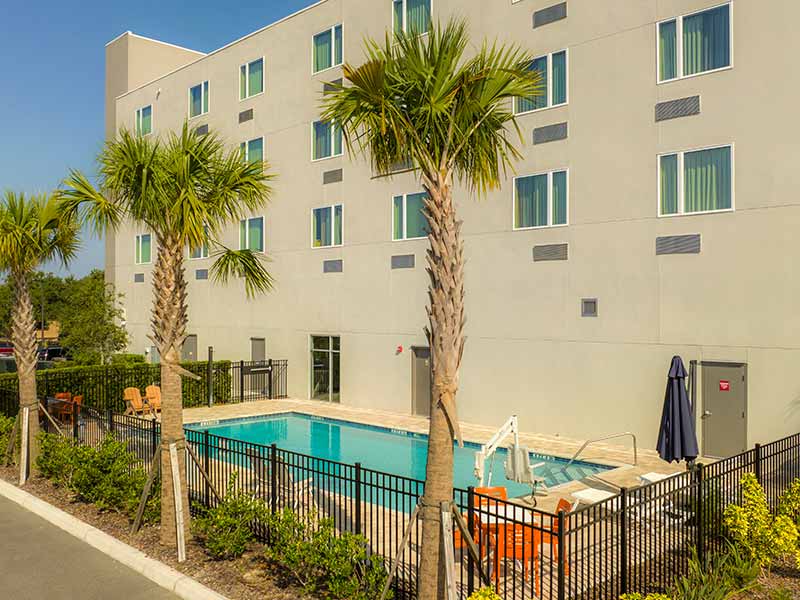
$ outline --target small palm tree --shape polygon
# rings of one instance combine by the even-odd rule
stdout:
[[[108,141],[99,158],[100,187],[96,188],[79,172],[73,171],[65,182],[63,194],[71,211],[101,230],[118,227],[125,220],[151,230],[157,244],[157,255],[152,278],[153,302],[151,313],[151,337],[161,356],[162,418],[161,471],[162,490],[161,543],[170,546],[177,545],[175,507],[169,446],[175,443],[180,450],[185,443],[182,416],[182,376],[197,377],[179,366],[180,352],[186,336],[188,302],[184,266],[187,249],[208,246],[215,260],[211,269],[212,280],[225,283],[232,277],[243,277],[248,297],[270,290],[273,282],[260,257],[249,250],[231,250],[217,241],[224,228],[262,207],[270,197],[272,175],[267,173],[263,162],[246,162],[238,150],[226,151],[221,140],[214,134],[198,135],[185,125],[180,133],[170,133],[164,141],[151,137],[138,137],[123,129],[117,139]],[[178,453],[185,535],[189,535],[187,486],[185,479],[184,454]]]
[[[37,359],[37,345],[34,312],[29,285],[29,278],[33,272],[47,262],[59,260],[65,267],[74,256],[80,244],[78,235],[79,227],[76,219],[61,210],[62,203],[56,194],[29,196],[8,191],[0,201],[0,274],[9,279],[14,289],[14,300],[11,310],[12,315],[11,332],[18,373],[20,409],[28,408],[28,456],[21,456],[21,471],[34,470],[38,453],[38,437],[39,427],[35,372]],[[20,421],[24,412],[20,411]]]
[[[517,47],[485,43],[467,56],[469,37],[466,23],[456,19],[445,26],[435,25],[426,36],[400,33],[382,43],[366,41],[366,62],[357,68],[345,63],[343,70],[345,83],[337,86],[323,99],[324,119],[340,124],[349,150],[368,155],[377,174],[390,174],[397,164],[415,164],[427,195],[424,205],[429,228],[428,239],[427,270],[430,275],[427,337],[432,351],[432,384],[429,444],[424,501],[422,505],[423,530],[419,598],[437,598],[443,589],[443,562],[440,557],[439,503],[452,500],[453,466],[453,438],[461,439],[456,409],[459,369],[465,344],[464,275],[463,239],[452,196],[456,180],[479,194],[498,186],[502,175],[519,155],[510,136],[515,132],[521,138],[511,106],[515,98],[541,94],[540,76],[529,68],[533,57]]]

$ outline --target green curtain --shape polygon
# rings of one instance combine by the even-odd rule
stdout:
[[[334,29],[334,65],[338,65],[342,64],[343,60],[343,32],[342,25],[337,25]]]
[[[342,154],[342,143],[343,139],[342,135],[342,130],[335,122],[332,126],[333,148],[333,155],[337,156]]]
[[[660,156],[660,210],[662,215],[669,215],[678,213],[678,157],[675,153],[671,155]]]
[[[251,218],[248,222],[248,248],[252,251],[261,252],[264,250],[263,229],[263,218]]]
[[[547,226],[547,174],[517,178],[516,186],[515,228]]]
[[[239,249],[247,249],[247,220],[240,220],[239,239]]]
[[[677,29],[676,20],[659,24],[659,80],[662,81],[673,79],[677,77]]]
[[[394,32],[398,33],[402,32],[403,28],[403,0],[393,0],[393,18]]]
[[[690,75],[728,66],[730,65],[730,8],[727,4],[717,8],[683,18],[683,75]]]
[[[406,217],[407,221],[406,232],[406,238],[415,238],[426,237],[429,231],[427,218],[423,212],[426,193],[409,194],[406,197]]]
[[[729,209],[732,205],[732,193],[731,151],[730,147],[719,148],[684,153],[684,209],[686,213]]]
[[[404,231],[403,208],[403,196],[395,196],[393,199],[393,240],[400,240],[405,238]]]
[[[242,65],[240,68],[240,100],[247,98],[247,65]]]
[[[190,117],[195,117],[202,114],[203,102],[202,93],[203,85],[198,85],[190,88]]]
[[[317,34],[314,38],[314,73],[331,67],[332,47],[332,32],[329,30],[325,32]]]
[[[341,245],[343,238],[343,205],[335,205],[334,210],[333,241],[334,245]]]
[[[314,133],[314,160],[330,157],[332,152],[331,141],[330,123],[319,121],[314,123],[313,127]]]
[[[543,56],[532,61],[528,70],[535,71],[539,71],[541,78],[541,95],[529,98],[516,98],[517,105],[516,110],[517,113],[522,113],[542,108],[548,106],[548,101],[549,87],[547,79],[547,56]]]
[[[152,106],[146,106],[141,111],[141,134],[146,135],[152,132]]]
[[[406,0],[407,8],[407,32],[416,33],[420,34],[425,33],[429,30],[431,13],[431,0]]]
[[[247,157],[249,161],[254,163],[259,162],[263,162],[263,138],[258,138],[248,142],[248,152]]]
[[[249,66],[249,83],[248,96],[253,96],[262,92],[263,92],[264,77],[263,66],[263,59],[258,59],[258,60],[251,62]]]
[[[567,101],[567,58],[566,51],[562,51],[552,55],[552,105],[562,104]]]
[[[151,262],[151,238],[150,234],[144,234],[139,236],[138,236],[136,252],[136,264],[147,264]]]
[[[563,225],[567,223],[567,171],[553,172],[552,178],[553,192],[552,225]]]
[[[207,80],[203,85],[203,113],[207,113],[209,110],[209,83]]]
[[[314,247],[331,246],[331,207],[326,207],[324,208],[314,209]]]

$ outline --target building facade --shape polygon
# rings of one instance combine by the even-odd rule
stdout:
[[[191,314],[185,357],[203,359],[211,345],[219,358],[288,358],[290,396],[404,412],[424,412],[427,387],[425,221],[419,212],[421,185],[413,171],[375,179],[367,160],[348,155],[336,130],[318,119],[324,84],[341,78],[341,62],[361,63],[364,37],[381,39],[391,27],[424,28],[429,19],[467,18],[476,45],[485,38],[517,43],[529,50],[548,82],[546,97],[516,101],[522,158],[501,188],[478,199],[461,187],[455,192],[465,235],[468,338],[461,373],[459,403],[462,420],[496,426],[517,413],[524,430],[586,439],[631,430],[649,447],[657,436],[668,367],[673,354],[698,363],[696,385],[698,429],[708,455],[724,454],[798,430],[800,415],[798,278],[793,275],[800,251],[796,236],[800,222],[800,151],[794,106],[800,81],[789,60],[800,46],[791,28],[800,16],[800,4],[786,0],[570,0],[464,1],[446,0],[324,0],[207,55],[127,33],[107,45],[107,136],[123,126],[151,136],[179,129],[187,119],[193,128],[214,130],[252,160],[265,159],[277,176],[273,201],[223,236],[225,245],[264,251],[277,282],[275,292],[247,301],[242,285],[217,286],[207,279],[211,261],[204,249],[186,250]],[[151,351],[147,336],[151,270],[157,248],[149,233],[130,225],[107,239],[107,275],[124,295],[132,352]]]

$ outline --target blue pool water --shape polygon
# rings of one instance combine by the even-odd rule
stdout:
[[[265,445],[276,444],[281,449],[348,464],[359,462],[366,468],[424,481],[427,452],[427,436],[413,433],[294,413],[286,413],[272,416],[194,424],[187,426],[196,431],[208,430],[213,435]],[[531,463],[546,463],[535,471],[550,487],[601,472],[611,468],[603,465],[578,461],[566,468],[568,461],[562,458],[534,453],[531,457]],[[479,485],[473,474],[475,452],[479,449],[479,445],[466,443],[462,449],[456,446],[454,458],[454,487],[465,489],[472,485]],[[531,487],[506,480],[503,466],[506,456],[505,449],[500,449],[495,456],[492,485],[505,485],[511,497],[529,495]]]

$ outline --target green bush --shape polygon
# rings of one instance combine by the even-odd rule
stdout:
[[[778,514],[786,516],[790,519],[800,528],[800,479],[795,479],[781,495],[779,499],[779,503]]]
[[[476,591],[469,596],[468,600],[503,600],[492,588],[488,587],[484,587]],[[632,597],[628,600],[642,600],[640,595],[638,598]],[[623,598],[628,598],[628,596],[623,596]]]
[[[735,593],[743,590],[753,583],[760,573],[759,564],[740,552],[735,547],[730,546],[727,552],[711,554],[705,561],[700,561],[694,551],[689,563],[688,573],[684,576],[678,578],[672,588],[672,597],[676,600],[725,600]]]
[[[231,478],[224,499],[216,506],[203,512],[200,517],[193,520],[194,528],[209,554],[217,560],[237,558],[243,555],[250,544],[254,542],[253,524],[267,521],[269,510],[264,502],[240,491],[235,491],[235,473]]]
[[[645,596],[640,593],[634,593],[630,594],[625,594],[620,596],[620,600],[673,600],[671,597],[665,594],[656,593],[654,594],[649,594]]]
[[[288,509],[271,516],[269,521],[270,543],[265,552],[268,559],[286,569],[307,593],[317,594],[325,598],[348,600],[373,600],[379,596],[386,578],[383,560],[376,555],[368,556],[366,538],[346,532],[338,535],[330,519],[319,520],[312,531],[308,522],[301,519],[292,511]]]
[[[0,461],[3,460],[8,445],[9,439],[15,420],[14,418],[4,416],[0,415]]]
[[[113,366],[126,366],[137,365],[146,363],[145,356],[141,354],[127,353],[119,353],[111,355],[110,359],[110,364]]]

